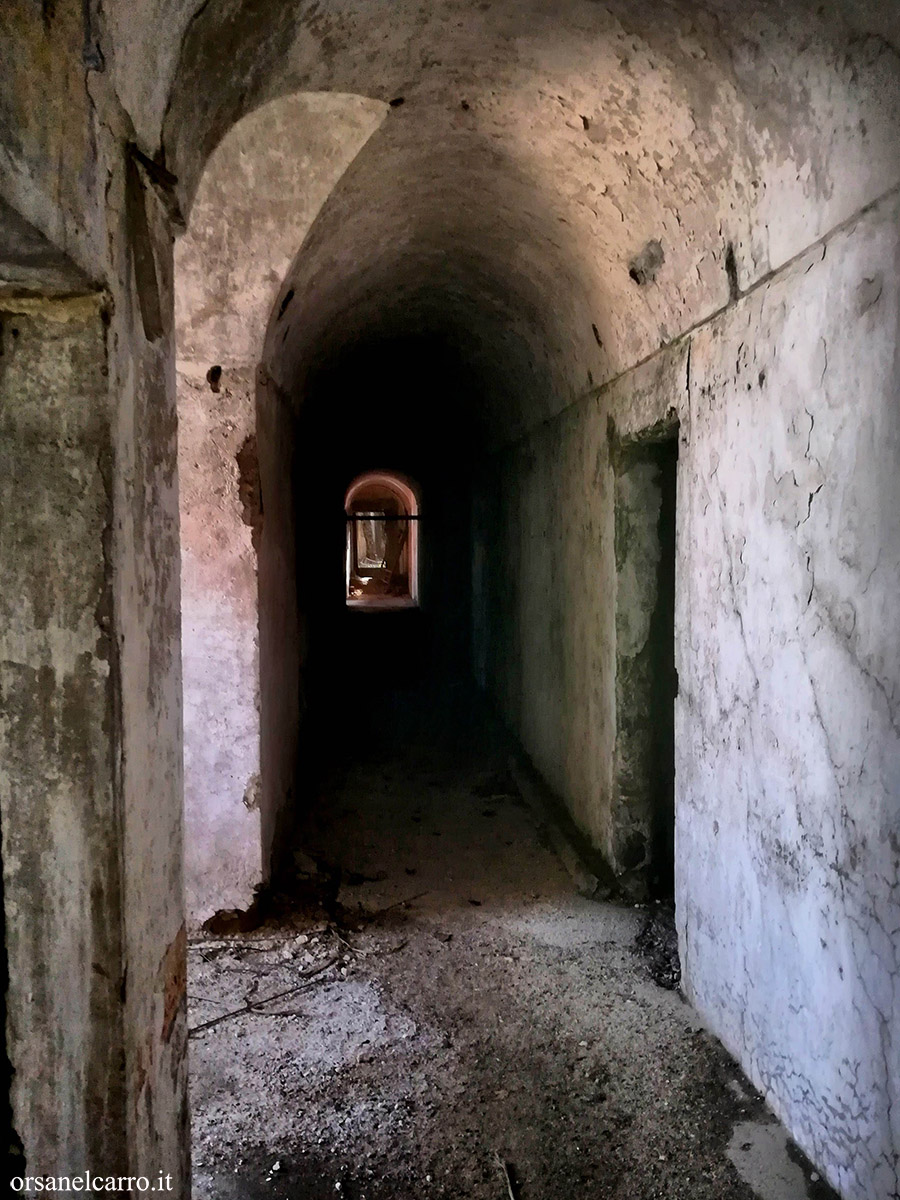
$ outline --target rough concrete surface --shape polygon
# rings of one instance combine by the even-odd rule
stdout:
[[[758,292],[693,341],[679,564],[677,754],[677,895],[688,993],[791,1127],[795,1137],[848,1196],[880,1200],[900,1189],[900,943],[896,935],[900,875],[900,648],[894,635],[900,580],[900,367],[896,336],[900,321],[898,208],[893,200],[811,255],[785,278]],[[876,302],[870,280],[886,282]]]
[[[296,718],[296,682],[268,688],[265,699],[260,694],[260,637],[271,640],[269,614],[286,605],[271,593],[259,599],[259,553],[268,591],[285,588],[291,556],[278,529],[283,519],[277,493],[281,480],[268,486],[269,524],[264,523],[258,481],[248,508],[240,469],[249,439],[256,448],[258,417],[257,368],[262,359],[265,335],[285,275],[316,214],[351,159],[383,118],[387,105],[359,97],[323,94],[285,96],[261,106],[229,131],[210,158],[191,209],[188,229],[175,249],[175,317],[178,364],[179,458],[182,565],[182,624],[184,641],[186,885],[188,918],[195,927],[220,909],[247,907],[269,875],[273,835],[293,774],[293,736],[282,728]],[[283,640],[273,655],[289,670],[295,663]],[[281,616],[276,636],[284,634],[285,618]]]
[[[364,755],[332,776],[302,834],[290,899],[284,895],[266,925],[251,934],[201,938],[191,948],[190,982],[194,1195],[199,1200],[266,1197],[498,1198],[508,1194],[501,1162],[508,1164],[517,1197],[707,1198],[711,1200],[783,1200],[784,1193],[745,1163],[747,1143],[786,1137],[719,1045],[677,993],[657,987],[634,945],[646,912],[583,899],[547,842],[547,834],[505,770],[506,753],[486,752],[470,729],[464,743],[415,741],[394,752]],[[803,1166],[795,1166],[793,1200],[832,1196]]]
[[[185,741],[185,886],[190,922],[201,923],[221,908],[248,907],[263,878],[259,791],[260,761],[257,573],[252,524],[259,507],[258,497],[251,513],[242,505],[239,454],[255,434],[253,383],[231,370],[225,371],[215,393],[204,376],[192,378],[183,365],[178,378],[183,670]]]
[[[103,731],[115,703],[109,586],[102,549],[102,535],[109,525],[110,428],[106,417],[106,343],[98,296],[44,303],[29,314],[0,306],[0,498],[6,518],[0,524],[0,625],[0,748],[5,912],[11,920],[4,939],[10,968],[5,1045],[14,1074],[10,1094],[13,1117],[27,1160],[46,1163],[46,1170],[64,1170],[91,1156],[119,1163],[117,1126],[123,1121],[120,1063],[121,930],[105,916],[118,902],[121,884],[114,787],[115,763]],[[95,898],[70,910],[65,901],[74,893]],[[61,1137],[55,1113],[70,1113],[66,1135]],[[92,1030],[92,1016],[105,1024],[105,1037]],[[72,544],[95,551],[73,558]],[[31,1019],[36,1008],[44,1015],[39,1023]]]
[[[633,437],[673,411],[680,416],[676,554],[676,883],[685,986],[692,999],[817,1162],[853,1199],[880,1200],[897,1189],[898,1109],[895,1096],[900,1067],[896,924],[898,773],[896,606],[900,536],[897,520],[897,206],[891,198],[675,347],[564,414],[503,456],[493,531],[503,528],[504,552],[493,555],[487,585],[491,627],[488,654],[490,686],[537,766],[614,863],[612,740],[618,726],[612,657],[621,644],[603,580],[612,579],[615,532],[607,422]]]

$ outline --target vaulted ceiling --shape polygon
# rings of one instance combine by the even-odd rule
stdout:
[[[272,290],[268,358],[286,386],[300,386],[309,364],[359,337],[441,333],[490,376],[505,434],[545,418],[698,323],[900,180],[900,71],[890,29],[874,4],[821,15],[812,5],[726,0],[714,5],[675,0],[580,0],[421,4],[343,0],[299,5],[261,0],[210,0],[190,23],[187,7],[147,0],[115,18],[130,26],[152,8],[159,28],[185,31],[180,52],[156,50],[166,69],[130,81],[150,146],[160,122],[167,165],[179,178],[184,206],[189,209],[209,154],[241,116],[280,96],[331,92],[377,107],[371,130],[344,145],[342,171],[297,228],[292,260]],[[319,137],[341,158],[341,132],[327,112],[310,111],[283,125],[276,144],[263,137],[243,148],[244,158],[299,155],[294,180],[299,210],[304,181],[322,174],[308,146]],[[174,79],[167,99],[161,80]]]

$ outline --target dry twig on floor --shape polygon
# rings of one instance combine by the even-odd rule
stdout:
[[[294,994],[302,990],[316,977],[322,974],[329,968],[338,964],[340,958],[334,957],[318,967],[306,973],[298,984],[273,995],[262,999],[249,1001],[237,1009],[220,1015],[189,1029],[189,1037],[195,1034],[209,1029],[231,1018],[254,1012],[269,1003]],[[257,1015],[268,1015],[264,1013]]]
[[[192,1002],[199,1002],[211,1004],[221,1007],[226,1007],[228,1001],[221,999],[214,999],[210,997],[188,992],[188,1000]]]
[[[519,1194],[509,1164],[503,1159],[499,1153],[495,1154],[499,1166],[503,1174],[506,1183],[508,1200],[519,1200]]]
[[[392,911],[397,908],[408,904],[429,894],[429,891],[423,891],[412,896],[400,899],[387,906],[369,913],[364,914],[367,921],[372,921],[386,913]]]
[[[210,962],[221,957],[226,954],[232,954],[241,957],[249,953],[268,953],[280,948],[288,938],[282,938],[269,943],[259,942],[248,942],[245,934],[231,938],[223,938],[207,942],[193,942],[188,945],[189,952],[196,951],[205,962]]]
[[[329,930],[348,950],[357,955],[366,956],[372,952],[364,950],[350,943],[341,933],[336,925],[330,925]]]

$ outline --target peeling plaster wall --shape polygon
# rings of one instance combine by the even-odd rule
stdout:
[[[124,1009],[127,1103],[125,1137],[132,1174],[172,1173],[175,1195],[188,1193],[190,1173],[187,1094],[186,947],[184,918],[182,704],[180,624],[180,575],[172,251],[166,209],[145,179],[141,185],[147,220],[144,232],[125,205],[115,244],[115,322],[112,326],[110,376],[115,437],[114,523],[111,553],[121,689],[121,756],[120,771],[126,980]],[[155,284],[136,270],[138,258],[153,253]],[[158,336],[149,337],[144,324],[148,313],[159,314]]]
[[[30,705],[21,677],[4,712],[27,711],[6,730],[14,743],[6,762],[9,812],[3,826],[19,844],[7,866],[9,938],[21,951],[12,988],[30,988],[17,1003],[17,1112],[29,1167],[79,1173],[89,1159],[132,1174],[166,1170],[182,1192],[188,1175],[184,937],[182,922],[179,600],[171,302],[171,256],[164,211],[138,173],[126,200],[126,161],[110,154],[107,218],[116,232],[110,243],[109,292],[85,298],[85,274],[6,207],[1,214],[0,306],[26,316],[2,362],[6,493],[3,498],[4,569],[26,573],[4,587],[7,667],[37,672],[40,683]],[[78,305],[89,305],[93,318],[78,325]]]
[[[232,371],[224,373],[218,392],[212,392],[204,374],[192,379],[183,366],[178,378],[179,458],[182,558],[182,656],[184,676],[186,901],[191,921],[201,922],[221,909],[248,908],[263,877],[260,831],[259,663],[256,558],[252,529],[240,495],[241,475],[237,456],[256,432],[253,382]]]
[[[235,126],[212,155],[195,198],[189,228],[176,247],[176,315],[178,350],[179,462],[181,486],[182,608],[185,719],[186,900],[191,923],[199,924],[221,909],[250,907],[257,889],[269,879],[277,837],[292,799],[297,740],[299,656],[294,572],[293,527],[290,468],[290,424],[276,415],[287,400],[265,385],[257,396],[257,368],[262,360],[267,325],[292,303],[288,296],[272,312],[295,253],[337,178],[384,117],[386,105],[355,96],[297,94],[268,103]],[[250,504],[242,493],[239,454],[250,438],[263,462],[263,488]],[[261,637],[271,649],[263,657],[265,696],[261,695]],[[266,424],[260,424],[257,409],[271,398]]]
[[[103,863],[91,857],[86,839],[57,853],[72,878],[44,931],[75,943],[57,951],[58,963],[70,967],[56,998],[28,1005],[22,1020],[29,1045],[49,1028],[65,1043],[65,1058],[54,1065],[37,1054],[22,1066],[21,1087],[39,1099],[42,1079],[54,1080],[54,1102],[32,1108],[28,1165],[49,1170],[64,1152],[68,1171],[79,1173],[89,1161],[151,1176],[159,1169],[172,1174],[175,1194],[186,1195],[188,1174],[184,937],[181,849],[181,728],[178,537],[169,206],[126,150],[134,128],[95,49],[104,32],[96,3],[41,6],[11,0],[0,12],[0,193],[35,228],[23,238],[21,221],[11,237],[2,236],[1,289],[20,305],[83,292],[96,280],[106,289],[105,361],[98,365],[103,391],[92,413],[108,444],[107,519],[88,523],[64,544],[65,563],[54,573],[63,588],[99,568],[109,600],[100,639],[108,639],[108,685],[114,698],[100,713],[92,700],[81,712],[91,765],[60,745],[45,753],[43,739],[65,729],[74,701],[59,673],[40,696],[36,721],[18,753],[29,765],[15,785],[22,795],[65,792],[73,818],[89,829],[97,818],[121,872],[116,892],[83,873],[103,874]],[[4,497],[3,539],[26,539],[36,562],[59,564],[59,497],[73,476],[50,471],[31,476],[32,505]],[[75,427],[80,414],[74,358],[36,375],[45,387],[39,440],[75,461],[81,443],[63,446],[57,431]],[[17,406],[28,401],[28,379],[13,387],[5,451],[21,466],[38,458],[27,427],[15,423]],[[109,807],[85,790],[87,766],[109,762]],[[111,1012],[99,997],[81,1005],[84,972],[115,994]],[[82,934],[88,914],[103,925],[107,959]],[[30,657],[61,651],[37,622]],[[47,234],[57,257],[66,250],[67,266],[43,260],[39,234]],[[105,464],[96,458],[78,469],[87,481]],[[53,874],[49,846],[39,846],[38,864]],[[44,900],[40,878],[28,880],[29,895]],[[64,999],[70,1006],[63,1018],[53,1008]],[[78,498],[69,503],[74,519],[82,512]],[[72,606],[61,620],[77,619]],[[106,43],[107,67],[115,57]],[[42,502],[33,489],[48,489]]]
[[[14,1126],[22,1141],[26,1164],[49,1173],[79,1173],[87,1162],[108,1163],[110,1171],[127,1166],[120,1132],[124,1121],[124,1074],[122,1056],[122,949],[120,924],[107,918],[121,909],[120,814],[116,785],[118,743],[105,735],[115,722],[118,684],[111,628],[112,601],[104,549],[111,521],[112,446],[107,403],[107,346],[99,296],[36,303],[0,299],[0,485],[4,519],[0,527],[2,629],[0,747],[4,885],[10,977],[6,1038],[14,1076],[12,1100]]]
[[[501,456],[483,484],[483,502],[502,538],[488,567],[488,685],[542,773],[619,871],[615,785],[617,597],[614,552],[614,481],[606,430],[630,437],[676,413],[681,421],[677,519],[676,892],[684,980],[688,996],[765,1094],[800,1144],[849,1200],[882,1200],[897,1190],[900,987],[900,841],[900,659],[895,632],[900,579],[900,355],[900,201],[887,200],[683,341],[584,401]]]
[[[509,597],[487,596],[495,644],[521,657],[496,673],[505,706],[584,828],[609,843],[609,773],[615,736],[614,623],[604,586],[612,579],[612,512],[604,420],[662,395],[640,381],[678,362],[683,346],[656,352],[897,182],[898,24],[896,5],[725,0],[712,11],[689,2],[520,3],[391,6],[346,2],[304,6],[289,0],[73,0],[52,5],[10,0],[0,8],[0,193],[110,295],[107,394],[112,451],[110,536],[96,529],[71,546],[72,566],[90,571],[100,558],[113,601],[111,677],[121,703],[97,735],[98,762],[113,757],[123,873],[121,905],[105,915],[123,931],[117,978],[126,980],[121,1039],[126,1117],[110,1136],[133,1170],[173,1170],[178,1195],[187,1191],[181,868],[180,658],[169,232],[177,201],[188,208],[210,152],[248,109],[301,88],[405,99],[377,138],[333,196],[282,288],[304,299],[289,308],[292,359],[267,362],[287,390],[322,337],[352,337],[384,310],[409,335],[448,321],[463,353],[497,385],[492,424],[498,444],[532,430],[532,442],[508,453],[496,498],[510,550],[490,571],[506,577]],[[805,1144],[845,1178],[846,1194],[881,1198],[889,1107],[877,1104],[855,1124],[867,1140],[841,1154],[854,1121],[851,1041],[858,1037],[861,1086],[897,1075],[888,1017],[896,986],[876,930],[892,928],[886,880],[893,880],[896,773],[878,697],[894,704],[897,666],[879,639],[890,618],[892,560],[854,562],[819,525],[824,510],[839,528],[856,486],[880,484],[877,529],[860,524],[859,545],[891,544],[888,424],[869,435],[887,341],[853,357],[848,341],[878,319],[897,336],[877,267],[866,266],[858,325],[825,336],[826,380],[844,370],[846,386],[830,417],[854,448],[823,482],[825,447],[813,449],[828,420],[806,432],[796,401],[809,381],[790,379],[760,435],[796,427],[778,454],[794,456],[798,482],[773,469],[768,502],[791,526],[808,516],[793,545],[816,533],[804,607],[786,633],[788,652],[802,645],[838,766],[820,765],[813,735],[795,752],[834,816],[841,899],[826,890],[817,858],[783,922],[763,923],[749,887],[741,927],[720,923],[711,893],[683,897],[689,987],[729,1043],[758,1074]],[[761,1058],[760,1036],[786,1049],[783,1000],[770,1006],[745,981],[728,996],[736,948],[756,931],[776,966],[798,961],[798,987],[845,954],[839,1027],[827,1061],[803,1022],[795,1075]],[[746,773],[735,709],[719,731],[705,710],[685,727],[716,772],[684,785],[685,802],[739,793],[762,768],[768,797],[792,778],[779,748],[755,737]],[[850,914],[820,954],[803,958],[782,931],[817,895],[828,911]],[[137,173],[145,229],[126,219],[125,168],[130,140],[181,176],[167,192]],[[735,622],[714,609],[717,623],[696,643],[708,662],[731,664]],[[740,867],[776,916],[781,886],[770,846],[757,877],[749,850]],[[84,1134],[81,1112],[72,1105],[45,1116],[44,1143],[73,1144]],[[805,1072],[838,1107],[828,1131],[794,1090]],[[652,285],[635,288],[628,267],[653,239],[666,253]],[[869,719],[865,760],[842,740],[860,732],[844,715],[847,695]],[[733,494],[752,514],[762,512],[766,482],[745,476]],[[94,1059],[81,1043],[60,1086],[73,1095]],[[695,339],[698,366],[722,382],[725,372],[703,330]],[[784,608],[774,577],[755,579],[754,594]],[[86,896],[77,889],[60,902],[66,920],[78,921]],[[825,260],[813,309],[830,311]],[[89,1037],[109,1037],[110,1024],[90,1010]],[[790,654],[759,670],[757,629],[753,668],[767,681]],[[36,544],[53,553],[55,531],[35,527]],[[594,393],[647,354],[652,364]],[[42,765],[40,729],[21,748]],[[18,537],[18,509],[6,502],[3,517]],[[457,206],[463,223],[448,229],[445,214]],[[721,439],[731,437],[726,414],[716,413]],[[809,612],[829,617],[814,637]],[[870,674],[851,665],[845,643]],[[696,596],[713,609],[713,588]],[[62,702],[54,690],[41,714]]]
[[[623,0],[603,6],[578,0],[555,6],[511,0],[484,9],[456,3],[397,11],[388,25],[379,6],[351,2],[308,10],[277,7],[271,31],[282,56],[274,69],[267,43],[258,44],[259,13],[253,3],[204,8],[189,31],[165,127],[170,161],[190,195],[200,148],[215,142],[226,114],[290,88],[346,90],[404,102],[394,107],[325,203],[284,286],[296,295],[278,334],[286,334],[282,385],[301,385],[311,361],[390,317],[403,334],[453,329],[466,359],[495,376],[496,403],[490,415],[498,443],[517,436],[718,311],[730,299],[731,279],[745,289],[897,182],[898,56],[887,42],[858,36],[834,6],[719,3],[714,15],[691,4]],[[653,288],[636,288],[629,275],[632,262],[654,240],[664,254]],[[224,79],[216,68],[224,45],[244,66],[238,78]],[[217,79],[218,92],[197,88],[197,80]]]
[[[693,339],[680,541],[679,670],[682,687],[677,709],[679,925],[688,994],[783,1116],[796,1139],[850,1200],[882,1200],[900,1190],[900,942],[900,649],[896,635],[900,572],[900,293],[900,206],[895,198],[809,256],[785,277],[755,293]]]
[[[102,118],[115,125],[121,109],[106,79],[86,72],[82,57],[86,40],[86,4],[59,3],[50,22],[43,20],[41,7],[30,0],[6,0],[0,11],[0,191],[8,202],[94,279],[104,278],[106,217],[103,190],[111,139]]]

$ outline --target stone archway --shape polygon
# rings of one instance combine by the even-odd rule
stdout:
[[[266,328],[285,273],[322,203],[344,170],[384,117],[386,105],[353,96],[302,93],[272,101],[237,122],[210,156],[193,202],[188,228],[175,247],[175,276],[182,574],[182,642],[185,725],[186,886],[189,922],[195,927],[222,910],[247,910],[271,875],[280,824],[288,818],[296,752],[298,641],[296,619],[288,620],[295,589],[291,576],[290,502],[283,493],[290,470],[291,429],[277,418],[279,403],[260,374]],[[267,657],[266,638],[278,637],[279,650]]]

